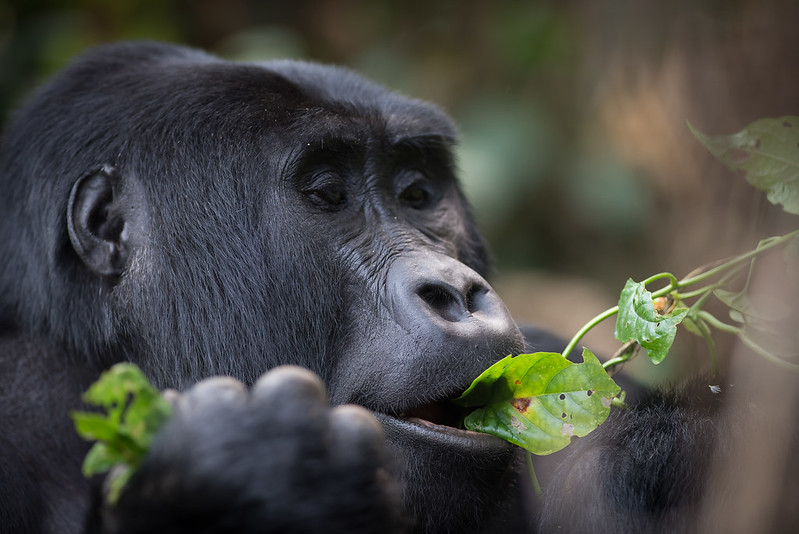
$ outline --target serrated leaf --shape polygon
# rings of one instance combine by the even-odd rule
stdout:
[[[456,402],[464,407],[481,406],[467,417],[464,423],[468,429],[494,435],[539,455],[551,454],[567,446],[573,436],[586,436],[607,418],[613,398],[619,393],[620,389],[608,375],[597,358],[586,348],[583,353],[583,364],[574,364],[558,353],[534,353],[505,358],[484,372]]]
[[[744,171],[746,180],[755,187],[767,193],[768,200],[774,204],[782,204],[785,211],[799,215],[799,116],[786,116],[780,118],[762,119],[754,122],[738,133],[731,135],[708,136],[697,130],[689,123],[690,130],[709,151],[731,169]]]
[[[655,310],[653,300],[650,292],[646,290],[644,284],[628,279],[621,293],[619,301],[619,309],[614,336],[623,343],[635,341],[647,350],[648,357],[656,364],[661,363],[668,353],[676,335],[676,327],[681,322],[688,312],[688,308],[676,308],[670,313],[662,315]]]

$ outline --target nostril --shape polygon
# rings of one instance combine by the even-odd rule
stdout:
[[[488,288],[478,283],[471,284],[465,294],[465,304],[467,311],[471,314],[481,310],[484,307],[483,298],[488,292]]]
[[[470,314],[468,296],[471,292],[464,295],[451,286],[440,282],[438,283],[426,283],[419,287],[416,292],[418,296],[440,316],[446,320],[451,322],[455,322],[461,320]]]

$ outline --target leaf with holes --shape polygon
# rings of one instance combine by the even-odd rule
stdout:
[[[558,353],[543,352],[506,357],[482,373],[455,402],[463,407],[479,407],[467,416],[464,422],[467,429],[490,434],[522,447],[535,454],[544,455],[558,451],[569,444],[573,436],[585,436],[608,418],[612,401],[621,390],[605,371],[597,358],[588,349],[583,350],[583,363],[574,364]]]
[[[790,213],[799,214],[799,116],[787,116],[779,118],[763,119],[754,122],[738,133],[731,135],[709,136],[698,131],[689,123],[690,130],[709,151],[731,169],[744,171],[748,182],[766,193],[770,202],[783,205],[783,209]]]
[[[662,315],[655,310],[653,300],[650,292],[646,290],[644,284],[629,279],[620,294],[619,309],[614,336],[623,343],[635,341],[647,350],[648,357],[656,364],[661,363],[668,353],[676,335],[676,327],[681,322],[688,312],[688,308],[677,308],[669,313]]]

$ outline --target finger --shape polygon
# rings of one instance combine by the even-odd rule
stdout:
[[[243,383],[230,377],[214,377],[199,382],[178,398],[176,408],[185,415],[192,415],[213,410],[243,406],[247,397],[247,390]]]
[[[344,464],[368,462],[378,464],[382,458],[385,436],[381,425],[367,409],[354,405],[344,405],[335,408],[331,411],[329,429],[330,450],[334,452],[334,461]]]
[[[280,366],[263,375],[255,384],[252,391],[253,401],[259,403],[279,405],[289,403],[327,403],[327,396],[326,389],[322,381],[314,374],[303,368],[295,366]]]

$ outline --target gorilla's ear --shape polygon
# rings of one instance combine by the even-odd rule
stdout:
[[[67,210],[67,223],[69,235],[74,250],[88,268],[101,276],[119,276],[127,264],[130,252],[129,247],[128,223],[124,200],[119,195],[120,178],[118,173],[113,167],[104,166],[98,170],[78,179],[72,187]]]

